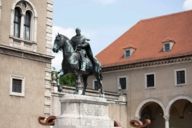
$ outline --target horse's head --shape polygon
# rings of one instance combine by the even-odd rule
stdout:
[[[63,35],[59,34],[55,37],[53,48],[53,50],[52,48],[53,52],[57,52],[56,53],[63,48],[64,44],[66,41],[67,40],[69,39]]]

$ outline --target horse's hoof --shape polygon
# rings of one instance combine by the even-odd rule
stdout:
[[[78,94],[78,92],[76,91],[72,94]]]
[[[100,93],[99,96],[99,97],[104,98],[105,98],[105,94],[104,93]]]

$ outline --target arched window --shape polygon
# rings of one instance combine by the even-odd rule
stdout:
[[[21,9],[17,7],[15,8],[14,21],[14,36],[20,38],[20,34],[21,24]]]
[[[31,26],[31,16],[32,16],[30,11],[27,11],[25,15],[25,19],[24,28],[24,39],[26,40],[30,40],[30,36]]]
[[[13,42],[17,42],[18,45],[18,42],[23,43],[27,43],[28,45],[32,45],[32,43],[36,42],[36,37],[37,29],[36,31],[37,25],[37,13],[34,6],[30,1],[26,0],[16,0],[12,7],[11,18],[12,18],[10,34],[12,39],[13,39]]]

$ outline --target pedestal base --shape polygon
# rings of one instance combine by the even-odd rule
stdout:
[[[63,97],[61,100],[61,110],[62,114],[56,121],[56,128],[111,128],[113,127],[113,123],[108,116],[108,104],[106,100],[107,99],[95,97],[76,95],[69,94],[64,96]]]

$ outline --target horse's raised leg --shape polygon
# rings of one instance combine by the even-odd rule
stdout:
[[[88,84],[87,81],[88,76],[84,75],[86,76],[83,76],[83,85],[84,83],[82,95],[85,95],[86,89]]]

